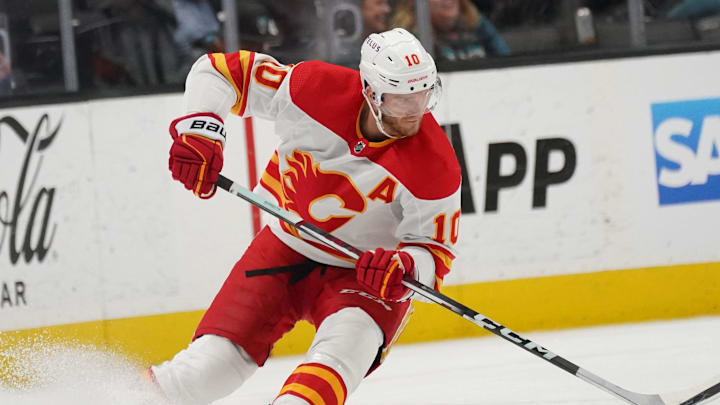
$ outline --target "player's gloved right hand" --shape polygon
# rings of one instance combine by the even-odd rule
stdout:
[[[374,252],[368,250],[362,254],[356,263],[356,277],[358,282],[369,292],[383,300],[390,301],[399,301],[406,297],[409,291],[402,283],[402,277],[407,274],[414,278],[414,262],[412,256],[406,252],[402,251],[388,251],[378,247]]]
[[[170,126],[170,133],[173,139],[173,143],[170,149],[169,168],[174,179],[182,183],[185,187],[199,197],[205,199],[212,197],[216,190],[216,182],[223,165],[223,150],[225,138],[225,132],[222,120],[217,115],[209,113],[200,113],[181,117],[173,121]]]

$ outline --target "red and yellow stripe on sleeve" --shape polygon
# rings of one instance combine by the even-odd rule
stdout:
[[[260,184],[275,197],[279,206],[284,206],[284,195],[279,172],[279,162],[278,153],[276,149],[267,165],[265,170],[261,176],[260,180]]]
[[[452,261],[455,257],[450,251],[440,245],[415,243],[400,243],[397,248],[399,249],[406,246],[414,246],[423,248],[430,252],[434,260],[435,266],[435,272],[436,282],[434,288],[439,291],[444,278],[449,272],[451,268]]]
[[[236,95],[236,101],[231,109],[231,113],[242,116],[244,114],[247,103],[247,94],[252,72],[252,68],[254,63],[255,53],[241,50],[236,52],[224,54],[222,53],[214,53],[208,55],[213,66],[216,70],[224,76],[227,81],[233,85]]]
[[[336,371],[329,367],[319,363],[306,363],[297,367],[286,381],[278,396],[287,395],[292,395],[303,399],[312,405],[344,405],[347,394],[347,389],[341,377]]]

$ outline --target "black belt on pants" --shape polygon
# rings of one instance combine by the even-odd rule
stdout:
[[[308,277],[313,270],[319,267],[321,268],[321,275],[324,275],[327,267],[327,265],[309,259],[306,261],[298,264],[254,270],[246,270],[246,278],[267,275],[271,275],[291,272],[292,274],[288,282],[289,285],[293,285]]]

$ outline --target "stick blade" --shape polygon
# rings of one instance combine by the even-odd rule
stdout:
[[[720,375],[719,375],[694,387],[670,393],[662,394],[660,395],[664,402],[668,404],[683,405],[691,405],[708,404],[717,400],[720,400]]]

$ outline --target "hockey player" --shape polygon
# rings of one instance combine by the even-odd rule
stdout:
[[[411,292],[400,283],[404,273],[431,287],[438,289],[454,258],[452,245],[457,242],[460,207],[460,169],[450,143],[429,111],[438,100],[441,89],[433,59],[414,36],[401,28],[370,35],[361,47],[360,72],[314,60],[286,66],[267,55],[243,51],[203,56],[195,63],[187,79],[184,100],[184,115],[171,123],[172,142],[169,165],[173,177],[201,198],[210,198],[216,191],[215,182],[223,163],[223,148],[226,141],[223,119],[228,113],[273,119],[280,143],[254,191],[366,252],[357,262],[316,242],[284,223],[274,222],[260,231],[233,269],[198,326],[192,342],[171,360],[149,370],[167,397],[176,403],[207,404],[232,392],[264,364],[274,343],[303,318],[318,328],[304,360],[279,389],[273,404],[342,405],[366,375],[379,365],[407,323],[411,310]]]

